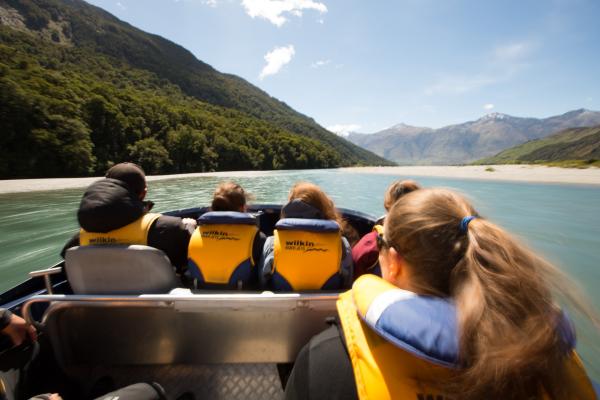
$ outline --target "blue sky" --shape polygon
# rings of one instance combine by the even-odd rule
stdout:
[[[517,116],[546,117],[579,108],[600,110],[600,0],[473,0],[469,1],[455,0],[89,0],[142,30],[161,35],[185,47],[201,60],[224,72],[240,76],[320,123],[335,130],[374,132],[402,122],[410,125],[436,127],[477,119],[488,112],[500,112]]]

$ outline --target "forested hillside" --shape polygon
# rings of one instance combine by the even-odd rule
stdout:
[[[187,172],[218,170],[334,167],[357,164],[387,164],[384,160],[330,133],[311,120],[238,77],[222,74],[198,60],[186,50],[160,37],[145,33],[80,0],[0,0],[0,177],[79,176],[101,174],[112,164],[124,160],[137,161],[150,173]]]
[[[486,158],[475,162],[478,164],[503,164],[526,163],[536,163],[555,164],[567,166],[600,166],[600,126],[589,128],[577,128],[569,129],[539,140],[534,140],[506,150],[493,157]]]

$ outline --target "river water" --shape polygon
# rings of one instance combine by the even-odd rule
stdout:
[[[367,174],[336,170],[309,170],[305,171],[280,171],[243,174],[233,179],[255,196],[255,203],[284,203],[291,185],[300,180],[312,181],[324,188],[338,206],[355,209],[377,216],[383,214],[383,192],[394,179],[414,178],[426,187],[441,186],[461,191],[471,199],[480,213],[520,237],[522,241],[543,254],[573,277],[585,289],[595,307],[600,308],[600,187],[569,185],[516,183]],[[76,210],[84,189],[50,191],[0,195],[0,290],[4,290],[27,278],[27,272],[49,266],[58,261],[60,249],[77,228]],[[194,177],[151,182],[147,198],[155,202],[155,211],[163,211],[207,205],[215,187],[224,177]],[[587,345],[582,342],[582,352],[586,361],[591,362],[594,376],[600,378],[600,357],[592,355]],[[599,339],[588,326],[579,326],[580,336],[588,342]]]

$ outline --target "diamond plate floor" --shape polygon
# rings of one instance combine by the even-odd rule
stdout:
[[[159,383],[163,386],[169,397],[174,399],[186,392],[193,392],[197,399],[230,399],[234,400],[241,399],[255,400],[272,399],[283,399],[284,395],[281,385],[276,364],[219,364],[217,365],[200,365],[196,366],[182,365],[138,366],[109,368],[97,367],[86,373],[82,371],[72,371],[73,375],[79,375],[80,382],[95,382],[102,377],[109,376],[113,379],[116,387],[122,387],[133,383],[154,381]]]

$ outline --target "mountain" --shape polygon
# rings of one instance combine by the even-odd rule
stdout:
[[[503,151],[494,156],[477,161],[476,164],[503,164],[526,163],[547,163],[568,162],[574,165],[600,165],[600,125],[589,128],[575,128],[567,129],[544,138],[530,141],[523,144]]]
[[[348,140],[385,158],[391,160],[397,160],[402,164],[406,163],[403,160],[419,158],[428,145],[430,135],[434,130],[430,128],[415,127],[403,124],[399,124],[392,127],[374,134],[350,133],[347,137]]]
[[[541,138],[561,130],[574,127],[585,127],[600,124],[600,112],[581,109],[543,119],[515,117],[499,113],[489,114],[477,120],[436,129],[413,127],[401,124],[374,134],[352,134],[348,136],[349,140],[390,160],[403,164],[464,164],[495,154],[507,148],[535,139]]]
[[[389,164],[389,162],[341,138],[239,77],[221,73],[195,57],[187,50],[159,36],[144,32],[81,0],[0,0],[0,171],[0,177],[65,176],[98,174],[114,163],[127,159],[138,161],[151,173],[204,171],[210,170],[299,168],[333,167],[360,164]]]

